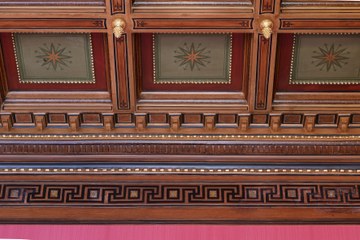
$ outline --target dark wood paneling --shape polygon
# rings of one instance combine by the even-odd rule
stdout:
[[[112,14],[124,13],[125,11],[125,1],[123,0],[111,0],[111,6]]]
[[[125,35],[120,38],[114,38],[115,48],[115,62],[116,66],[117,88],[117,93],[118,91],[117,101],[118,109],[122,110],[131,108],[130,107],[129,84],[128,72],[127,67],[127,48],[126,35]]]
[[[4,55],[3,47],[3,43],[0,38],[0,104],[1,106],[6,97],[8,90],[7,81],[8,83],[5,67],[5,57],[6,59],[9,57]],[[0,33],[0,37],[1,39],[1,35]]]
[[[269,79],[270,64],[271,50],[271,38],[269,39],[265,39],[264,35],[259,35],[258,38],[258,62],[257,71],[256,92],[255,109],[258,110],[265,110],[267,107],[268,85]]]
[[[275,0],[261,0],[261,6],[260,13],[264,14],[265,13],[274,13],[275,7]]]
[[[303,120],[303,115],[301,114],[284,114],[282,119],[282,123],[285,124],[302,124]]]

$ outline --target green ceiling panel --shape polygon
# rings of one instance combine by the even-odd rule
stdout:
[[[17,66],[20,82],[25,83],[95,83],[91,35],[89,34],[65,34],[67,33],[41,34],[13,33],[14,49],[17,61]]]
[[[154,83],[181,84],[187,83],[200,84],[229,84],[231,80],[232,37],[231,34],[154,34],[153,50],[154,66]]]
[[[290,76],[290,84],[356,84],[360,83],[360,35],[344,34],[320,34],[316,35],[310,34],[295,34],[294,38]]]

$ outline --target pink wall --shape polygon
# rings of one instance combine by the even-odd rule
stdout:
[[[0,239],[5,238],[30,239],[33,240],[324,240],[350,240],[360,239],[360,226],[338,226],[334,225],[328,226],[266,226],[243,226],[195,225],[0,225]]]

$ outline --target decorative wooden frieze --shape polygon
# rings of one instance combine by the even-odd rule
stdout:
[[[260,155],[264,156],[269,155],[325,155],[344,156],[359,155],[360,151],[359,136],[347,136],[347,138],[332,139],[325,136],[320,136],[315,140],[311,138],[292,138],[287,135],[274,135],[270,138],[260,139],[253,135],[245,135],[241,136],[227,135],[226,138],[217,138],[227,143],[218,143],[211,141],[214,135],[204,135],[196,139],[191,135],[179,135],[175,140],[167,138],[171,135],[151,135],[152,139],[144,140],[145,134],[130,134],[121,140],[108,139],[117,136],[112,134],[91,135],[64,136],[56,142],[56,135],[44,135],[46,136],[32,134],[27,137],[21,136],[16,142],[14,138],[0,141],[0,154],[8,155],[25,154],[29,155],[48,154],[100,154],[127,154],[144,155],[153,154],[182,155],[250,155]],[[106,143],[95,143],[89,142],[92,136],[98,136],[98,138],[93,140],[106,140]],[[48,137],[52,141],[49,143],[45,141]],[[31,143],[24,139],[32,139]],[[80,140],[82,136],[85,140]],[[72,140],[64,141],[71,138]],[[165,142],[158,142],[162,140]]]
[[[163,18],[165,19],[159,18],[145,18],[141,19],[134,19],[134,29],[252,29],[252,19],[217,19],[213,21],[209,21],[208,19],[199,19],[177,18]]]
[[[2,123],[3,131],[16,130],[16,134],[22,135],[39,133],[43,134],[54,133],[54,128],[62,128],[62,135],[69,135],[79,130],[89,134],[100,131],[110,131],[115,134],[122,134],[125,128],[128,133],[136,133],[140,130],[145,132],[151,129],[151,133],[166,134],[174,131],[180,134],[188,134],[192,132],[191,128],[195,128],[202,134],[212,132],[215,134],[235,134],[248,131],[252,134],[269,134],[276,130],[279,134],[291,131],[294,134],[305,134],[309,132],[322,134],[324,129],[335,136],[339,133],[338,129],[344,129],[351,128],[353,134],[360,134],[360,124],[358,114],[336,114],[332,113],[310,114],[297,113],[261,114],[236,114],[196,113],[134,113],[117,113],[119,114],[94,112],[88,113],[25,113],[20,112],[11,114],[2,114]],[[138,127],[137,131],[134,126]]]
[[[83,181],[79,183],[74,182],[66,183],[61,183],[54,181],[46,181],[26,182],[22,181],[8,182],[0,181],[0,202],[2,207],[11,206],[24,206],[28,207],[41,206],[84,206],[108,207],[151,206],[227,206],[243,207],[247,206],[266,207],[293,206],[311,207],[309,206],[324,207],[341,207],[360,206],[359,191],[360,187],[358,182],[340,183],[328,182],[312,183],[298,181],[289,183],[273,182],[267,184],[254,182],[221,184],[217,183],[174,183],[170,184],[162,183],[138,183],[108,182],[96,183]]]

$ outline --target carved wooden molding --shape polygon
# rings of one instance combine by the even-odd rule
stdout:
[[[360,155],[360,145],[359,141],[354,141],[350,142],[346,141],[288,141],[273,141],[269,144],[269,140],[265,141],[237,141],[232,143],[222,144],[214,142],[204,141],[174,141],[161,143],[157,141],[131,140],[116,141],[116,140],[89,141],[90,139],[83,141],[65,141],[66,137],[65,135],[62,141],[53,141],[49,143],[46,141],[39,141],[45,138],[42,136],[33,136],[29,135],[29,140],[32,136],[33,141],[0,141],[0,154],[7,155],[25,154],[29,155],[64,154],[119,154],[146,155],[150,154],[155,155],[159,154],[166,155],[263,155],[315,155],[326,155],[341,156]],[[142,135],[133,135],[134,139],[141,138]],[[155,138],[161,139],[161,136],[152,135]],[[186,135],[183,135],[183,140],[188,139]],[[98,135],[99,138],[106,137],[105,135]]]
[[[0,12],[5,13],[40,13],[68,13],[72,14],[75,13],[92,13],[90,14],[99,13],[104,13],[106,6],[105,0],[84,0],[68,1],[70,0],[60,1],[50,0],[44,1],[32,0],[24,1],[0,0]]]
[[[304,206],[309,207],[314,206],[319,207],[323,204],[329,207],[341,207],[360,206],[360,186],[358,182],[340,183],[308,183],[302,182],[288,183],[272,182],[267,184],[254,182],[242,183],[200,183],[196,184],[192,183],[136,183],[108,182],[96,183],[90,182],[72,183],[59,183],[55,181],[17,182],[6,182],[0,181],[0,203],[2,207],[11,206],[53,206],[77,206],[118,207],[141,206],[205,206],[230,206],[243,207],[247,206],[266,207],[288,206],[295,207]]]
[[[212,0],[203,2],[199,1],[182,1],[176,0],[172,1],[156,0],[149,0],[145,1],[139,0],[132,0],[132,11],[135,13],[149,13],[153,14],[160,13],[205,13],[203,12],[210,13],[222,14],[237,13],[252,13],[254,10],[254,2],[250,0],[223,1],[216,0]]]
[[[252,29],[252,19],[218,19],[211,21],[208,19],[204,19],[170,18],[163,18],[165,19],[157,18],[153,18],[149,19],[146,18],[142,19],[134,19],[134,29],[180,29],[178,28],[185,29]]]
[[[266,176],[254,178],[253,176],[196,176],[196,182],[190,180],[195,176],[156,175],[152,176],[123,176],[92,174],[89,182],[89,175],[80,174],[43,176],[25,175],[0,176],[0,184],[1,222],[45,222],[51,219],[52,222],[96,222],[169,221],[180,222],[203,221],[212,221],[218,223],[223,223],[229,221],[248,223],[253,222],[336,222],[359,222],[359,215],[358,211],[360,205],[358,176],[327,177],[326,179],[319,176],[293,176],[291,180],[285,180],[286,176]],[[33,211],[38,212],[34,216]]]
[[[322,19],[321,21],[316,19],[281,19],[280,22],[280,29],[288,30],[295,29],[301,30],[302,29],[334,29],[338,30],[355,29],[360,29],[360,21],[357,19],[336,19],[338,20],[330,19]]]
[[[282,0],[281,3],[281,8],[282,12],[290,13],[301,12],[306,13],[314,12],[325,13],[329,13],[333,12],[336,13],[343,12],[347,13],[351,12],[358,13],[360,10],[360,5],[358,1],[346,1],[340,0],[328,1],[318,0],[314,1],[298,0]]]
[[[47,19],[41,18],[43,19],[0,19],[0,29],[49,29],[47,30],[54,29],[105,29],[106,27],[104,19]]]
[[[254,135],[259,134],[273,134],[274,130],[278,134],[290,134],[305,135],[310,132],[313,134],[327,134],[335,136],[343,134],[360,135],[360,114],[356,113],[344,113],[340,114],[330,113],[321,113],[317,114],[299,113],[257,114],[244,114],[226,113],[222,114],[210,113],[140,113],[100,113],[96,112],[88,113],[42,113],[21,112],[17,113],[2,113],[0,127],[3,127],[0,133],[4,133],[13,135],[42,134],[59,134],[65,136],[79,131],[84,134],[99,133],[99,132],[108,133],[109,127],[107,124],[111,121],[111,133],[116,134],[123,134],[125,129],[128,134],[174,134],[193,134],[193,128],[197,129],[198,133],[205,134],[231,135],[242,134]],[[118,107],[128,108],[126,89],[122,88],[121,91],[124,101],[120,102]],[[61,131],[55,131],[61,126]]]

